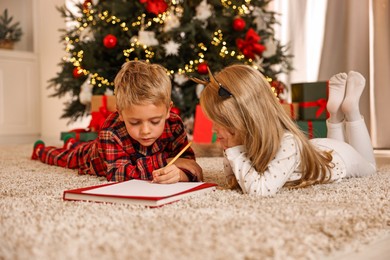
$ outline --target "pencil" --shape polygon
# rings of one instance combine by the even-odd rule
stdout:
[[[192,142],[189,142],[174,158],[166,165],[168,166],[174,163],[187,149],[191,146]]]

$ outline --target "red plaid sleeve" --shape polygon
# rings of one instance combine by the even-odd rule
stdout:
[[[145,148],[131,138],[128,134],[124,123],[120,121],[117,113],[113,113],[107,120],[99,134],[99,140],[98,147],[100,156],[104,161],[106,165],[106,176],[109,181],[123,181],[131,179],[141,179],[152,180],[152,171],[163,167],[167,164],[166,159],[173,157],[184,147],[188,144],[187,135],[180,117],[174,114],[167,120],[164,130],[160,138],[150,147]],[[194,159],[195,155],[190,147],[182,156],[183,158]]]
[[[131,179],[140,179],[151,180],[153,170],[166,166],[166,161],[164,157],[164,153],[157,153],[153,155],[138,157],[136,152],[133,147],[129,147],[125,144],[111,131],[104,130],[99,133],[99,152],[103,157],[107,167],[106,172],[107,181],[123,181]]]

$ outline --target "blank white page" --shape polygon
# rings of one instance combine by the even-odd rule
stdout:
[[[163,184],[153,183],[149,181],[139,180],[132,180],[120,182],[115,184],[84,191],[82,193],[90,194],[107,195],[118,196],[141,197],[164,197],[174,195],[185,191],[194,188],[203,184],[203,182],[180,182],[172,184]]]

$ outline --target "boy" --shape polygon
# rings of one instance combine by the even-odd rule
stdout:
[[[114,80],[117,111],[110,114],[103,125],[96,140],[77,144],[73,138],[66,141],[63,148],[46,147],[42,141],[36,141],[31,159],[39,160],[45,163],[73,169],[78,168],[79,174],[88,174],[106,177],[108,181],[123,181],[131,179],[144,179],[159,183],[174,183],[180,181],[202,181],[202,170],[196,162],[193,150],[189,147],[174,164],[165,167],[188,143],[187,136],[182,121],[178,115],[169,112],[172,106],[171,95],[171,81],[166,71],[162,66],[139,61],[129,61],[124,64]]]

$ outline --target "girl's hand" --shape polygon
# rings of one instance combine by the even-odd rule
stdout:
[[[244,144],[243,143],[243,138],[242,134],[237,131],[236,129],[232,128],[227,128],[218,124],[219,123],[213,122],[213,128],[216,133],[221,145],[224,150],[228,148],[240,145]]]
[[[153,178],[152,182],[157,183],[165,184],[176,183],[182,181],[188,181],[188,179],[187,175],[174,164],[172,164],[154,171],[152,172]]]
[[[226,131],[224,134],[223,138],[220,138],[220,143],[223,149],[225,150],[225,149],[240,145],[244,144],[243,143],[238,133],[234,133],[229,131]]]

